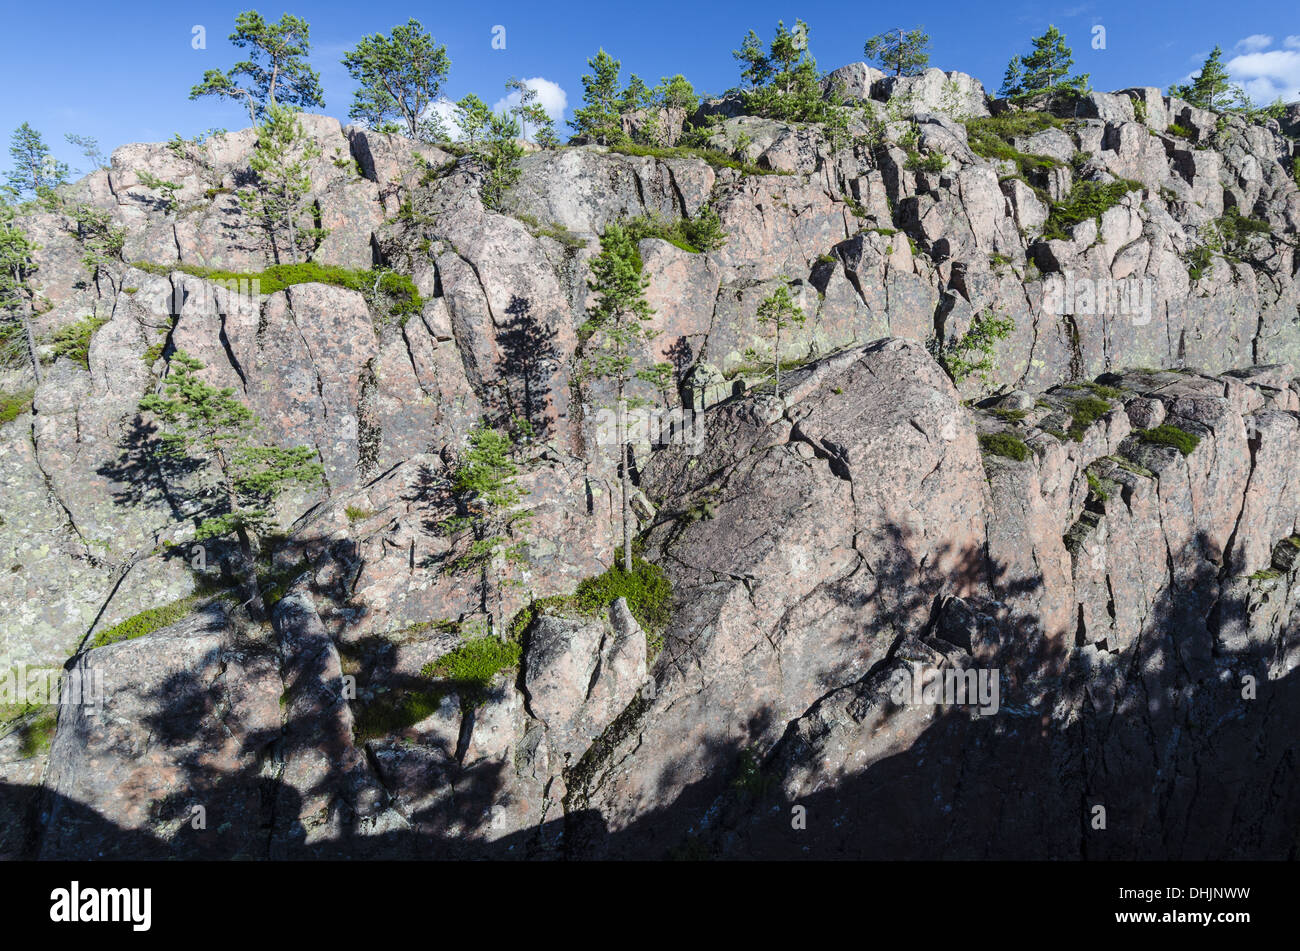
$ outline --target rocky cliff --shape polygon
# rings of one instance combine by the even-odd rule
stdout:
[[[848,137],[740,114],[733,100],[708,102],[710,149],[612,149],[591,145],[530,152],[500,211],[484,208],[477,163],[446,150],[308,115],[317,280],[274,283],[238,191],[247,181],[253,130],[171,145],[131,145],[22,225],[39,240],[37,339],[84,327],[85,359],[52,358],[27,410],[0,428],[0,660],[104,678],[101,704],[73,705],[17,718],[0,731],[0,852],[53,858],[147,856],[1295,857],[1297,664],[1300,660],[1300,426],[1297,143],[1276,125],[1252,125],[1138,88],[1015,111],[959,72],[892,80],[859,63],[831,74],[850,111]],[[675,368],[661,403],[700,412],[698,439],[635,448],[638,551],[672,583],[671,606],[652,621],[623,599],[593,604],[573,594],[609,566],[620,543],[619,470],[599,428],[608,393],[580,372],[590,261],[608,224],[717,213],[727,242],[711,252],[651,236],[640,242],[654,329],[642,358]],[[239,605],[220,546],[195,551],[189,474],[158,464],[156,426],[136,409],[181,350],[201,359],[207,381],[236,390],[277,444],[311,446],[325,471],[326,486],[282,501],[284,531],[258,553],[276,605],[264,622]],[[470,542],[445,528],[458,512],[450,485],[468,430],[484,414],[529,422],[518,475],[531,509],[519,579],[489,606],[475,574],[450,570]],[[993,674],[997,711],[906,699],[916,667]],[[779,398],[754,359],[770,350],[757,309],[782,284],[809,316],[782,340]],[[509,622],[514,654],[479,680],[455,673],[485,621]],[[89,272],[76,207],[100,210],[125,236],[119,255]],[[947,374],[987,314],[1008,322],[976,374]],[[419,312],[398,314],[379,290],[384,272],[409,276]],[[241,293],[239,279],[259,275],[266,293]]]

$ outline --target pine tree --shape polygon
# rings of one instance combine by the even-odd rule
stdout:
[[[639,116],[639,121],[631,126],[634,140],[644,144],[655,144],[659,137],[658,116],[651,111],[655,106],[653,92],[640,77],[633,73],[620,98],[619,109],[620,117]],[[619,128],[625,128],[621,120]]]
[[[482,194],[483,204],[490,209],[499,209],[506,192],[518,181],[521,171],[519,163],[525,151],[518,141],[520,133],[518,125],[513,117],[494,112],[489,119],[485,138],[478,152],[484,167]]]
[[[1191,83],[1172,86],[1169,92],[1171,96],[1184,99],[1193,106],[1205,109],[1223,110],[1240,105],[1244,93],[1230,82],[1229,75],[1222,63],[1222,49],[1216,45]]]
[[[887,71],[891,71],[896,76],[918,76],[928,66],[930,38],[922,26],[905,33],[901,28],[874,36],[867,41],[864,50],[866,56],[876,61]]]
[[[589,262],[592,275],[587,287],[595,294],[584,329],[592,334],[592,350],[584,359],[584,369],[589,377],[610,381],[614,386],[622,496],[623,558],[625,571],[632,571],[632,524],[630,471],[631,465],[631,447],[628,438],[627,411],[642,402],[628,397],[627,388],[636,379],[654,380],[657,372],[652,368],[636,372],[635,349],[652,334],[646,324],[654,313],[645,298],[645,290],[649,283],[636,242],[630,234],[618,225],[610,225],[601,238],[601,252]]]
[[[127,235],[126,228],[114,227],[109,210],[94,208],[88,205],[74,204],[71,208],[71,213],[76,225],[76,232],[84,251],[81,262],[96,282],[102,277],[106,278],[116,293],[116,280],[113,273],[114,265],[121,263]]]
[[[593,72],[582,76],[584,106],[576,110],[570,124],[575,133],[599,144],[615,144],[622,140],[622,128],[620,118],[620,88],[619,73],[621,64],[601,48],[595,57],[587,61]]]
[[[507,91],[519,94],[519,101],[509,109],[509,113],[514,117],[520,128],[520,136],[525,142],[529,140],[529,130],[530,124],[534,131],[534,137],[549,126],[553,130],[553,123],[538,99],[538,92],[523,79],[511,78],[506,84]]]
[[[459,129],[463,141],[472,149],[482,140],[490,121],[492,113],[488,106],[478,97],[471,92],[456,103],[454,114],[454,121]]]
[[[1089,74],[1073,76],[1068,75],[1073,64],[1072,51],[1065,44],[1063,34],[1052,25],[1044,34],[1032,40],[1033,52],[1012,59],[1004,76],[1001,94],[1008,97],[1023,98],[1049,93],[1069,91],[1080,93],[1087,89]]]
[[[32,254],[38,247],[16,223],[13,209],[7,206],[0,206],[0,365],[9,365],[19,353],[31,369],[37,386],[41,381],[41,370],[31,323],[30,290],[26,280],[38,269]]]
[[[406,25],[394,27],[389,36],[378,33],[364,38],[341,60],[358,86],[348,115],[376,127],[395,118],[405,123],[407,134],[413,138],[419,137],[426,108],[437,99],[451,65],[445,45],[438,44],[417,19],[411,18]]]
[[[632,74],[627,85],[622,94],[619,109],[624,114],[635,111],[648,108],[653,104],[652,92],[645,82],[636,74]]]
[[[790,95],[794,90],[795,85],[799,78],[799,67],[811,60],[808,48],[809,29],[802,20],[797,20],[794,29],[785,28],[783,21],[779,21],[776,33],[770,47],[768,56],[773,72],[773,81],[783,95]]]
[[[279,104],[302,108],[325,106],[318,73],[306,61],[310,50],[309,25],[304,19],[285,13],[278,23],[268,23],[257,11],[246,11],[237,15],[235,32],[230,35],[229,40],[240,48],[251,48],[250,59],[238,63],[226,73],[213,69],[206,72],[201,83],[192,88],[189,98],[193,100],[206,95],[245,101],[251,121],[254,125],[269,107]]]
[[[287,249],[293,262],[297,263],[302,239],[318,240],[323,234],[315,229],[299,230],[298,220],[311,187],[310,162],[321,154],[319,146],[305,134],[294,110],[288,107],[272,105],[265,110],[265,120],[258,130],[258,136],[249,166],[257,175],[257,183],[241,190],[238,197],[244,211],[260,220],[266,232],[275,263],[281,263],[280,233],[282,229],[288,231]]]
[[[847,123],[842,108],[824,98],[816,63],[809,49],[810,28],[800,19],[792,29],[780,22],[768,50],[764,52],[758,36],[751,29],[740,49],[732,53],[743,65],[741,77],[751,83],[751,88],[745,95],[746,110],[751,114],[793,122]]]
[[[429,143],[445,143],[451,140],[450,132],[444,120],[442,113],[435,109],[430,108],[425,110],[416,123],[416,129],[413,137],[418,141]]]
[[[54,159],[39,132],[24,121],[13,133],[9,151],[12,161],[12,167],[7,176],[7,187],[17,197],[45,197],[50,195],[54,189],[68,180],[69,170],[67,165]]]
[[[508,432],[492,427],[485,419],[468,435],[469,446],[451,481],[462,513],[448,524],[449,528],[469,527],[473,538],[469,551],[453,564],[455,570],[478,569],[481,573],[483,611],[492,615],[494,628],[504,640],[504,577],[510,565],[524,558],[524,546],[515,540],[515,532],[530,521],[530,513],[518,507],[526,493],[517,485],[518,466],[513,459],[514,444]],[[496,611],[489,608],[495,601]]]
[[[690,82],[681,73],[670,78],[664,77],[655,89],[653,95],[655,103],[660,107],[666,109],[683,109],[689,117],[699,106],[699,98]]]
[[[539,116],[536,130],[534,134],[534,143],[542,149],[554,149],[559,147],[561,143],[556,132],[554,120],[543,110]]]
[[[757,89],[766,84],[772,74],[772,66],[757,33],[751,29],[744,38],[740,50],[734,50],[732,56],[742,64],[741,78],[749,83],[751,89]]]
[[[110,168],[110,163],[108,157],[104,155],[97,141],[94,137],[70,133],[66,133],[65,140],[70,144],[80,149],[84,157],[91,162],[91,171]]]
[[[275,499],[294,486],[310,488],[324,482],[324,471],[311,447],[301,446],[288,449],[262,443],[257,439],[259,422],[247,406],[235,397],[233,388],[217,388],[197,376],[204,364],[180,350],[169,360],[169,372],[161,392],[148,394],[140,401],[140,411],[154,416],[164,428],[157,449],[163,460],[184,460],[194,467],[211,473],[217,484],[216,497],[200,496],[208,503],[200,514],[195,537],[198,541],[234,536],[237,540],[242,562],[239,569],[244,593],[255,617],[265,613],[253,562],[253,539],[263,538],[278,526],[273,511]]]
[[[773,339],[771,351],[775,381],[776,397],[780,399],[781,346],[782,330],[793,325],[801,325],[805,322],[806,316],[801,308],[797,307],[790,296],[788,286],[782,283],[774,293],[761,302],[757,311],[757,320],[770,328]]]

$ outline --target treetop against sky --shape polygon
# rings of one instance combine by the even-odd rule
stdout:
[[[324,105],[310,108],[347,120],[357,82],[342,60],[364,38],[418,19],[446,50],[450,65],[440,94],[456,101],[473,92],[495,109],[511,105],[504,85],[512,78],[524,79],[562,132],[580,102],[587,61],[602,47],[620,61],[624,78],[635,73],[651,85],[682,72],[700,92],[718,94],[742,83],[733,53],[751,28],[767,43],[779,21],[808,23],[811,49],[822,71],[862,59],[866,40],[885,31],[923,26],[931,38],[930,65],[972,73],[995,93],[1008,62],[1052,24],[1061,30],[1073,51],[1077,71],[1089,75],[1093,88],[1110,90],[1135,85],[1169,86],[1187,81],[1217,44],[1229,76],[1259,104],[1300,98],[1300,21],[1273,0],[1241,0],[1230,5],[1199,0],[1178,4],[1136,4],[1107,0],[1063,3],[976,3],[936,0],[916,9],[854,8],[831,2],[699,4],[670,0],[647,4],[496,2],[433,5],[379,1],[363,4],[309,1],[260,10],[269,22],[288,12],[310,24],[309,64],[317,72]],[[210,70],[226,70],[249,54],[228,41],[239,13],[258,8],[251,2],[131,3],[128,16],[120,5],[73,0],[57,5],[18,5],[8,12],[0,46],[0,67],[6,88],[23,92],[0,101],[0,130],[29,122],[42,132],[58,158],[84,173],[89,166],[65,135],[94,136],[107,152],[122,143],[190,137],[212,128],[241,128],[249,124],[248,104],[237,99],[188,95]],[[895,11],[908,20],[892,22]]]

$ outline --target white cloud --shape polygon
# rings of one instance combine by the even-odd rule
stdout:
[[[1262,34],[1253,34],[1238,41],[1234,47],[1234,51],[1245,53],[1251,53],[1264,50],[1273,44],[1273,36]]]
[[[1232,81],[1240,84],[1257,104],[1270,104],[1280,97],[1286,103],[1300,98],[1300,50],[1294,49],[1259,51],[1233,57],[1225,64]]]
[[[1283,44],[1285,47],[1293,49],[1300,49],[1300,35],[1289,35],[1284,39]]]
[[[537,101],[557,124],[561,123],[567,103],[567,96],[564,90],[556,83],[541,77],[526,78],[522,81],[527,87],[536,91],[538,95]],[[493,112],[504,112],[517,105],[521,95],[515,91],[497,101],[493,107]]]
[[[436,113],[440,118],[452,141],[458,141],[461,137],[461,131],[455,120],[455,103],[446,97],[441,97],[436,101],[429,104],[422,113],[422,117],[427,117],[432,113]]]
[[[524,84],[538,92],[538,102],[558,125],[561,121],[567,105],[567,94],[558,84],[540,77],[524,79]],[[427,106],[423,114],[437,113],[453,141],[458,141],[462,138],[461,130],[455,120],[455,102],[448,98],[443,97]],[[519,92],[512,93],[498,100],[492,107],[494,112],[503,113],[519,102]]]

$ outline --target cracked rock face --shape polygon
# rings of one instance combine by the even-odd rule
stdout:
[[[39,246],[34,331],[48,363],[28,409],[0,427],[0,662],[104,673],[107,692],[100,709],[63,708],[49,749],[34,744],[31,714],[0,728],[0,855],[235,857],[661,857],[665,855],[903,857],[1295,857],[1294,740],[1300,573],[1300,339],[1294,125],[1249,125],[1140,88],[1039,104],[1059,120],[1010,144],[1048,160],[1030,174],[979,154],[978,121],[1003,110],[971,76],[934,70],[898,79],[853,63],[830,74],[825,91],[849,105],[850,144],[833,151],[821,130],[743,115],[735,96],[703,104],[713,147],[748,164],[626,154],[591,144],[530,153],[499,211],[484,207],[476,163],[443,150],[310,115],[312,204],[327,232],[314,263],[408,275],[425,301],[417,313],[391,315],[373,292],[307,282],[253,297],[202,275],[208,267],[253,275],[274,263],[235,194],[247,178],[252,129],[195,143],[129,145],[67,192],[126,231],[123,258],[90,277],[72,217],[41,209],[20,219]],[[136,410],[180,349],[203,360],[205,379],[244,398],[274,443],[311,447],[328,484],[281,500],[283,533],[258,552],[280,599],[270,622],[254,625],[230,598],[212,597],[225,549],[203,570],[192,562],[198,476],[156,464],[157,431]],[[611,564],[622,539],[618,465],[601,425],[614,391],[581,373],[591,260],[609,223],[641,216],[667,221],[716,211],[727,241],[703,254],[655,237],[640,241],[652,335],[634,359],[671,365],[670,385],[633,384],[634,397],[699,413],[699,439],[663,447],[635,438],[631,471],[638,546],[674,585],[668,628],[643,628],[625,601],[579,610],[568,596]],[[531,512],[517,582],[488,597],[478,573],[451,569],[469,550],[451,480],[470,428],[482,418],[527,420],[519,481]],[[997,673],[997,713],[897,700],[916,668]],[[433,676],[460,648],[518,618],[518,661],[481,681]],[[978,371],[955,385],[930,354],[948,353],[989,313],[1014,322]],[[1136,182],[1097,217],[1044,234],[1075,188]],[[146,610],[180,604],[192,614],[142,638],[89,650],[98,635]],[[808,317],[774,343],[757,312],[779,286]],[[1223,253],[1202,253],[1228,208],[1266,224]],[[94,315],[85,360],[55,358],[48,337]],[[1106,805],[1113,835],[1090,837],[1078,803]],[[143,183],[150,175],[178,184],[174,208]],[[761,366],[775,355],[785,363],[778,397]],[[804,833],[790,829],[795,804],[811,817]],[[659,122],[674,142],[684,116]],[[1131,297],[1097,296],[1120,281]],[[27,383],[3,370],[5,393]]]

